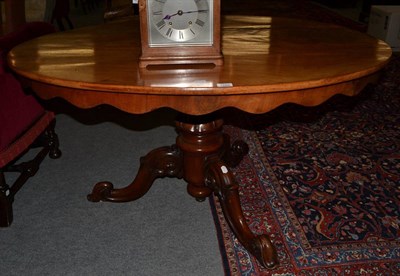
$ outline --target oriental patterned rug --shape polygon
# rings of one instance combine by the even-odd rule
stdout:
[[[240,186],[240,197],[244,214],[252,231],[257,234],[267,233],[277,248],[280,264],[275,270],[264,269],[240,244],[230,230],[224,218],[217,197],[210,200],[216,223],[226,275],[400,275],[400,58],[396,55],[388,66],[379,84],[369,86],[357,97],[338,96],[317,107],[304,107],[288,104],[264,115],[247,116],[242,113],[234,113],[242,123],[228,126],[224,130],[232,136],[232,140],[241,139],[248,143],[250,152],[233,172]]]

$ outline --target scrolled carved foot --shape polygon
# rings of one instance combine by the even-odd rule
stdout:
[[[182,178],[182,158],[180,150],[175,145],[170,147],[162,147],[151,151],[146,156],[141,158],[141,163],[135,179],[127,186],[116,190],[111,182],[98,182],[93,189],[92,193],[87,196],[88,200],[94,202],[102,201],[117,202],[126,202],[135,200],[143,196],[150,188],[156,178],[165,177],[173,177]]]
[[[275,248],[267,235],[259,235],[261,236],[256,236],[251,242],[251,246],[250,244],[249,250],[257,259],[260,263],[262,265],[267,268],[273,268],[277,266],[278,264],[277,253]]]
[[[239,155],[241,155],[243,156],[247,154],[249,150],[247,143],[242,140],[237,140],[232,144],[231,149],[233,152]]]
[[[95,202],[106,201],[107,197],[109,197],[111,193],[111,190],[113,190],[113,184],[109,182],[98,182],[94,187],[91,194],[87,195],[87,199],[92,202]]]
[[[238,140],[234,142],[230,145],[230,139],[228,135],[226,135],[225,138],[226,149],[222,158],[228,166],[232,168],[237,166],[240,163],[244,156],[248,154],[249,150],[248,144],[241,140]]]

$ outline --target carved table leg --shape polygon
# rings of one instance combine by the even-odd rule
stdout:
[[[135,200],[143,196],[150,188],[156,178],[163,177],[173,177],[182,178],[182,159],[180,151],[174,146],[169,147],[162,147],[154,150],[147,154],[145,157],[141,158],[141,163],[137,175],[131,184],[121,189],[114,189],[113,184],[109,182],[98,182],[93,189],[92,193],[87,196],[88,200],[94,202],[102,201],[125,202]]]
[[[223,119],[217,119],[204,124],[194,124],[179,122],[175,123],[180,134],[177,140],[177,145],[182,151],[184,163],[184,178],[188,183],[188,193],[195,197],[200,198],[210,195],[211,191],[214,191],[220,199],[221,205],[225,216],[232,230],[243,246],[257,258],[260,263],[266,267],[271,268],[277,265],[277,253],[268,236],[266,235],[255,236],[249,228],[245,220],[240,204],[238,190],[238,186],[226,165],[233,166],[238,165],[243,156],[248,153],[248,145],[241,141],[235,142],[231,148],[229,136],[222,134]],[[226,160],[226,163],[220,159]]]
[[[141,164],[136,177],[130,185],[120,189],[114,189],[113,184],[109,182],[101,182],[96,184],[88,198],[92,202],[102,201],[123,202],[134,200],[143,196],[150,188],[156,178],[168,176],[182,178],[188,183],[187,190],[190,195],[201,201],[210,196],[212,192],[216,193],[220,200],[223,211],[228,222],[234,233],[245,248],[255,256],[262,265],[271,268],[277,264],[277,255],[275,249],[267,235],[255,236],[250,230],[244,218],[239,199],[238,186],[229,170],[226,166],[236,166],[248,151],[247,145],[243,142],[237,142],[230,146],[229,136],[222,134],[223,120],[204,117],[197,117],[185,116],[176,121],[176,127],[179,134],[176,141],[176,146],[159,148],[152,151],[141,159]]]
[[[257,236],[252,233],[247,224],[241,208],[238,190],[238,186],[233,176],[223,161],[216,158],[211,158],[207,167],[206,180],[206,185],[213,189],[215,193],[219,198],[224,215],[234,234],[245,248],[256,257],[259,262],[264,266],[268,268],[274,268],[278,263],[276,250],[267,235],[261,235]]]

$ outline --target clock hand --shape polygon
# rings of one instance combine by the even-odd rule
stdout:
[[[208,10],[196,10],[192,11],[189,11],[181,13],[183,14],[190,13],[194,13],[198,12],[199,13],[208,12]]]
[[[179,10],[177,13],[171,15],[167,15],[162,19],[166,20],[170,20],[173,16],[175,16],[179,14]]]
[[[167,15],[162,19],[166,20],[170,20],[173,17],[177,15],[181,15],[180,16],[183,14],[194,13],[198,12],[199,13],[208,12],[208,10],[197,10],[184,12],[181,10],[180,10],[176,13],[171,15]]]

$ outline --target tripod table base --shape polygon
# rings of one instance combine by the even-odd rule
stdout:
[[[222,134],[223,119],[210,119],[204,123],[200,123],[197,119],[189,118],[176,121],[176,127],[179,133],[175,145],[168,147],[163,147],[153,150],[141,159],[140,167],[136,176],[132,183],[122,189],[115,189],[111,182],[99,182],[94,187],[92,193],[88,195],[88,200],[95,202],[103,201],[118,202],[125,202],[135,200],[143,196],[150,188],[156,178],[167,177],[183,178],[188,183],[187,188],[189,194],[200,201],[214,193],[218,196],[225,217],[232,230],[238,239],[247,250],[254,255],[263,266],[270,268],[277,266],[277,254],[275,248],[267,235],[253,235],[246,222],[241,208],[237,184],[229,168],[238,164],[248,150],[247,145],[243,142],[235,142],[231,148],[229,136]]]

